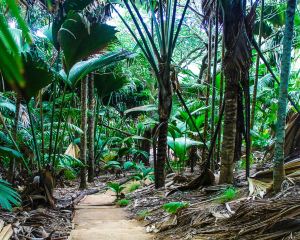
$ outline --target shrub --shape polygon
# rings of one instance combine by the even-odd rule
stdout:
[[[133,192],[138,189],[139,189],[141,185],[139,185],[141,184],[137,182],[133,182],[129,185],[128,190],[129,188],[129,192]]]
[[[190,205],[189,204],[185,202],[170,202],[168,203],[167,203],[163,205],[163,209],[167,212],[171,214],[175,214],[178,213],[179,210],[186,208]]]
[[[121,193],[124,189],[125,187],[120,185],[119,183],[113,182],[108,182],[107,184],[107,188],[110,189],[116,193],[117,200],[118,198],[119,200],[119,197]]]
[[[121,199],[117,201],[117,205],[121,207],[125,207],[126,206],[130,203],[130,200],[126,199]]]
[[[225,189],[222,193],[217,199],[222,203],[225,203],[230,201],[236,198],[237,194],[237,190],[233,187],[228,187],[230,188]]]

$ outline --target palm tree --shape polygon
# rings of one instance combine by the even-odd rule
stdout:
[[[288,86],[290,74],[291,58],[292,43],[293,37],[294,24],[294,20],[296,5],[296,0],[288,0],[287,3],[286,15],[284,36],[283,39],[283,51],[281,61],[280,87],[278,103],[277,122],[276,133],[275,152],[274,161],[273,182],[274,182],[273,186],[275,191],[280,191],[282,182],[285,174],[284,169],[284,151],[285,133],[286,113],[288,93]]]
[[[224,127],[222,148],[221,157],[221,164],[220,183],[233,183],[233,172],[234,162],[240,159],[242,139],[242,133],[247,132],[245,137],[247,150],[249,153],[249,124],[250,116],[249,93],[249,69],[251,65],[251,48],[249,39],[252,39],[252,29],[256,4],[251,9],[248,15],[246,15],[244,5],[245,1],[241,0],[232,0],[234,1],[221,0],[220,3],[223,15],[223,32],[225,51],[223,67],[225,79],[225,97],[224,95],[225,106]],[[243,102],[243,96],[245,99],[245,108],[246,124],[244,123]],[[209,12],[209,3],[206,7],[206,11]]]
[[[167,145],[168,123],[172,107],[172,86],[171,77],[172,65],[171,67],[173,53],[177,40],[190,0],[187,0],[182,14],[178,23],[177,30],[175,26],[177,17],[177,8],[178,0],[162,1],[164,0],[153,1],[147,2],[147,7],[151,15],[149,23],[145,21],[141,11],[133,0],[123,0],[124,4],[129,13],[134,24],[135,30],[131,27],[114,6],[113,7],[136,42],[150,64],[158,83],[158,107],[159,123],[157,129],[158,142],[157,143],[157,156],[154,164],[155,172],[155,187],[158,188],[163,187],[165,182],[165,165],[167,157]]]

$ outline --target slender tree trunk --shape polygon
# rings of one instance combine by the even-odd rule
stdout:
[[[15,142],[17,142],[17,136],[19,120],[19,117],[21,105],[21,101],[22,99],[20,94],[17,94],[16,99],[16,109],[14,123],[14,127],[12,131],[12,136]],[[16,159],[14,158],[12,159],[11,159],[9,167],[9,174],[10,172],[9,178],[9,182],[14,183],[15,177],[15,171]]]
[[[88,159],[88,182],[93,182],[94,180],[94,167],[95,155],[94,151],[95,129],[95,103],[94,82],[94,78],[93,74],[90,74],[88,84],[88,93],[89,99],[88,97],[89,103],[89,107],[88,105],[89,110],[88,121],[88,154],[89,152]]]
[[[224,79],[224,74],[222,70],[220,78],[220,93],[219,110],[219,117],[220,115],[221,108],[223,104],[223,103]],[[221,160],[220,159],[221,143],[222,128],[222,125],[221,125],[219,130],[218,137],[217,154],[217,161]],[[222,40],[222,64],[223,66],[225,50],[224,43],[224,37]]]
[[[212,86],[212,92],[211,111],[211,119],[210,123],[211,127],[210,131],[211,135],[211,142],[214,134],[215,116],[215,110],[216,90],[216,85],[217,67],[218,47],[218,14],[216,14],[215,21],[215,25],[214,44],[214,58],[213,67]],[[215,165],[214,154],[214,150],[213,152],[210,163],[211,163],[210,169],[213,171],[215,170]],[[215,11],[218,12],[219,8],[219,1],[216,1],[216,7]]]
[[[45,166],[45,143],[44,126],[44,122],[43,109],[42,92],[40,92],[40,113],[41,129],[41,148],[42,160],[41,158],[42,162],[42,166]]]
[[[207,74],[207,78],[206,85],[207,83],[206,92],[206,97],[205,106],[208,107],[209,105],[210,88],[211,80],[211,70],[212,52],[212,19],[209,19],[209,24],[208,43],[208,63]],[[204,128],[203,133],[203,138],[206,144],[207,139],[208,125],[208,108],[205,112]],[[203,162],[206,157],[206,150],[207,149],[203,148],[202,153],[202,160]]]
[[[250,128],[253,129],[255,116],[255,110],[257,94],[258,75],[259,71],[259,66],[260,58],[258,54],[257,55],[255,71],[255,77],[253,89],[253,98],[252,102],[251,113]],[[263,15],[264,9],[264,0],[262,0],[261,3],[261,12],[260,19],[259,32],[259,36],[258,43],[259,47],[261,46],[262,36],[262,27],[263,19],[264,13]]]
[[[294,27],[294,20],[296,5],[296,0],[287,0],[287,6],[286,15],[285,28],[283,40],[283,50],[281,62],[281,72],[280,79],[281,77],[278,105],[276,136],[275,148],[274,165],[273,177],[274,189],[276,192],[280,191],[282,182],[285,174],[284,169],[284,147],[285,135],[286,113],[288,93],[288,84],[290,75],[291,61],[291,57],[292,43]]]
[[[81,81],[81,130],[84,132],[81,134],[80,147],[80,159],[83,165],[81,169],[81,175],[80,188],[83,189],[87,187],[86,178],[86,171],[87,155],[86,157],[87,149],[87,83],[88,79],[84,77]]]
[[[194,172],[194,168],[196,164],[196,163],[198,160],[198,156],[197,151],[198,147],[196,146],[192,146],[189,151],[189,157],[190,165],[190,169],[192,173]]]

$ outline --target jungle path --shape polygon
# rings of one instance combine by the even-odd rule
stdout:
[[[113,204],[115,197],[109,192],[100,194],[90,195],[87,196],[76,206],[74,220],[75,227],[72,231],[70,236],[71,240],[150,240],[154,238],[151,234],[147,234],[144,227],[137,221],[128,219],[127,214],[124,209],[117,207]]]

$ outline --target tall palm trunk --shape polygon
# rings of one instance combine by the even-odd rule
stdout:
[[[235,153],[236,134],[236,130],[237,110],[237,101],[238,95],[237,97],[238,86],[234,82],[236,81],[233,79],[226,79],[225,84],[225,94],[224,98],[225,104],[224,125],[223,138],[221,157],[220,183],[233,183],[233,172]]]
[[[84,77],[81,81],[81,129],[82,131],[80,143],[80,159],[83,165],[81,169],[81,175],[80,188],[82,189],[86,188],[86,167],[87,159],[86,155],[87,149],[87,83],[88,79]]]
[[[95,124],[95,103],[94,82],[94,77],[92,73],[89,77],[88,86],[88,99],[89,103],[88,107],[89,109],[88,122],[88,170],[88,182],[93,182],[94,180],[94,161],[95,156],[94,151]]]
[[[158,136],[157,149],[157,153],[155,173],[155,187],[158,188],[163,187],[165,183],[165,165],[167,157],[167,145],[168,123],[169,117],[171,112],[172,104],[172,86],[170,78],[170,71],[167,67],[162,67],[160,72],[159,87],[158,91],[159,99],[158,107],[159,117]],[[160,65],[164,66],[164,64]]]
[[[275,148],[274,167],[273,175],[274,189],[276,191],[280,191],[281,185],[285,175],[284,168],[284,149],[285,133],[286,113],[288,93],[288,84],[290,75],[291,61],[291,56],[292,44],[294,25],[294,20],[296,5],[296,0],[288,0],[287,5],[284,36],[283,39],[283,50],[281,62],[281,76],[278,106],[276,136]]]
[[[12,131],[12,136],[15,142],[17,142],[17,136],[19,120],[19,117],[21,105],[21,101],[22,99],[20,94],[17,94],[16,99],[16,109],[14,123],[14,127]],[[16,159],[14,158],[12,159],[11,159],[9,167],[9,182],[13,183],[15,178],[15,171]]]
[[[224,99],[225,103],[224,130],[221,157],[220,183],[233,183],[233,174],[234,162],[238,160],[240,156],[242,139],[242,133],[245,132],[244,127],[244,123],[242,99],[243,95],[242,88],[246,93],[249,79],[248,76],[251,63],[251,48],[249,40],[252,36],[252,30],[255,8],[251,8],[249,15],[245,16],[245,1],[241,0],[232,0],[234,1],[221,0],[220,2],[222,7],[223,15],[223,25],[225,49],[226,49],[223,66],[225,79],[225,95]]]

